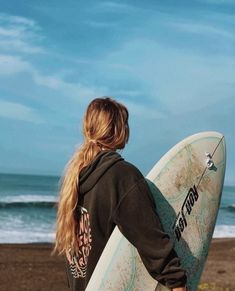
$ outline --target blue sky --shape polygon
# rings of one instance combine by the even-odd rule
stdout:
[[[226,183],[235,183],[235,138],[234,134],[235,110],[235,1],[224,0],[172,1],[60,1],[31,1],[1,0],[0,25],[0,172],[10,172],[52,174],[61,174],[63,167],[75,148],[82,141],[81,122],[85,108],[94,97],[107,95],[112,96],[126,104],[130,112],[131,139],[123,154],[129,160],[138,166],[145,174],[162,155],[176,143],[191,134],[206,130],[216,130],[225,134],[228,154]]]

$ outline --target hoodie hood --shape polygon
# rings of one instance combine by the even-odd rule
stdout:
[[[93,160],[90,165],[89,165],[81,170],[79,178],[79,194],[85,195],[88,192],[94,187],[99,180],[109,168],[110,168],[116,163],[123,160],[123,159],[118,153],[114,151],[107,150],[105,151],[101,151]]]

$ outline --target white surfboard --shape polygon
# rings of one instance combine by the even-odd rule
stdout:
[[[204,266],[215,225],[220,202],[224,179],[226,160],[225,140],[222,134],[215,132],[204,132],[196,134],[185,139],[172,148],[169,152],[165,154],[149,173],[146,177],[156,204],[156,212],[158,213],[164,229],[167,232],[174,243],[174,247],[181,260],[182,266],[186,269],[188,280],[187,286],[190,291],[196,290]],[[86,289],[88,291],[115,291],[119,290],[132,291],[153,290],[162,291],[168,289],[160,284],[149,275],[138,254],[137,249],[127,241],[116,226],[103,252]]]

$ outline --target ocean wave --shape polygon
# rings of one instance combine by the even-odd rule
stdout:
[[[43,201],[48,202],[55,202],[57,201],[57,197],[53,195],[42,195],[29,194],[25,195],[14,195],[2,196],[0,199],[0,203],[3,202],[39,202]]]
[[[39,227],[37,231],[30,229],[29,230],[23,229],[1,229],[1,232],[0,243],[19,243],[40,242],[53,242],[55,239],[55,232],[54,232],[51,227],[51,230],[41,229],[40,230]],[[218,225],[215,229],[213,236],[213,238],[234,238],[235,236],[235,225]]]
[[[30,201],[26,202],[20,201],[11,202],[1,201],[0,204],[0,209],[3,209],[8,208],[6,209],[13,208],[26,208],[30,207],[37,208],[52,208],[57,206],[57,202],[53,201]]]
[[[220,238],[235,237],[235,225],[216,225],[213,235],[214,238]]]
[[[46,232],[40,231],[36,231],[32,232],[31,230],[1,230],[0,244],[1,243],[23,243],[50,242],[50,243],[54,241],[55,239],[55,233],[51,231]]]
[[[233,205],[229,205],[228,208],[230,211],[235,211],[235,204],[231,204]]]
[[[219,208],[227,211],[234,212],[235,212],[235,204],[230,204],[232,205],[224,206],[223,206]]]
[[[223,192],[231,193],[235,193],[235,186],[231,186],[227,185],[228,186],[225,185],[223,189]]]

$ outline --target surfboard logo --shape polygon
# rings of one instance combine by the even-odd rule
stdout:
[[[194,186],[190,188],[185,199],[181,208],[181,210],[178,214],[175,221],[174,226],[173,224],[174,233],[178,241],[179,241],[181,237],[183,232],[187,226],[188,225],[186,217],[186,214],[190,215],[194,206],[196,201],[197,201],[199,196],[196,186],[194,184]]]
[[[67,257],[70,263],[70,269],[72,274],[74,278],[83,278],[86,276],[87,264],[89,255],[91,248],[92,237],[91,236],[91,231],[89,215],[86,209],[82,207],[80,207],[80,214],[79,227],[77,235],[78,240],[79,244],[79,249],[77,254],[72,256],[70,255],[72,254],[67,255]]]

